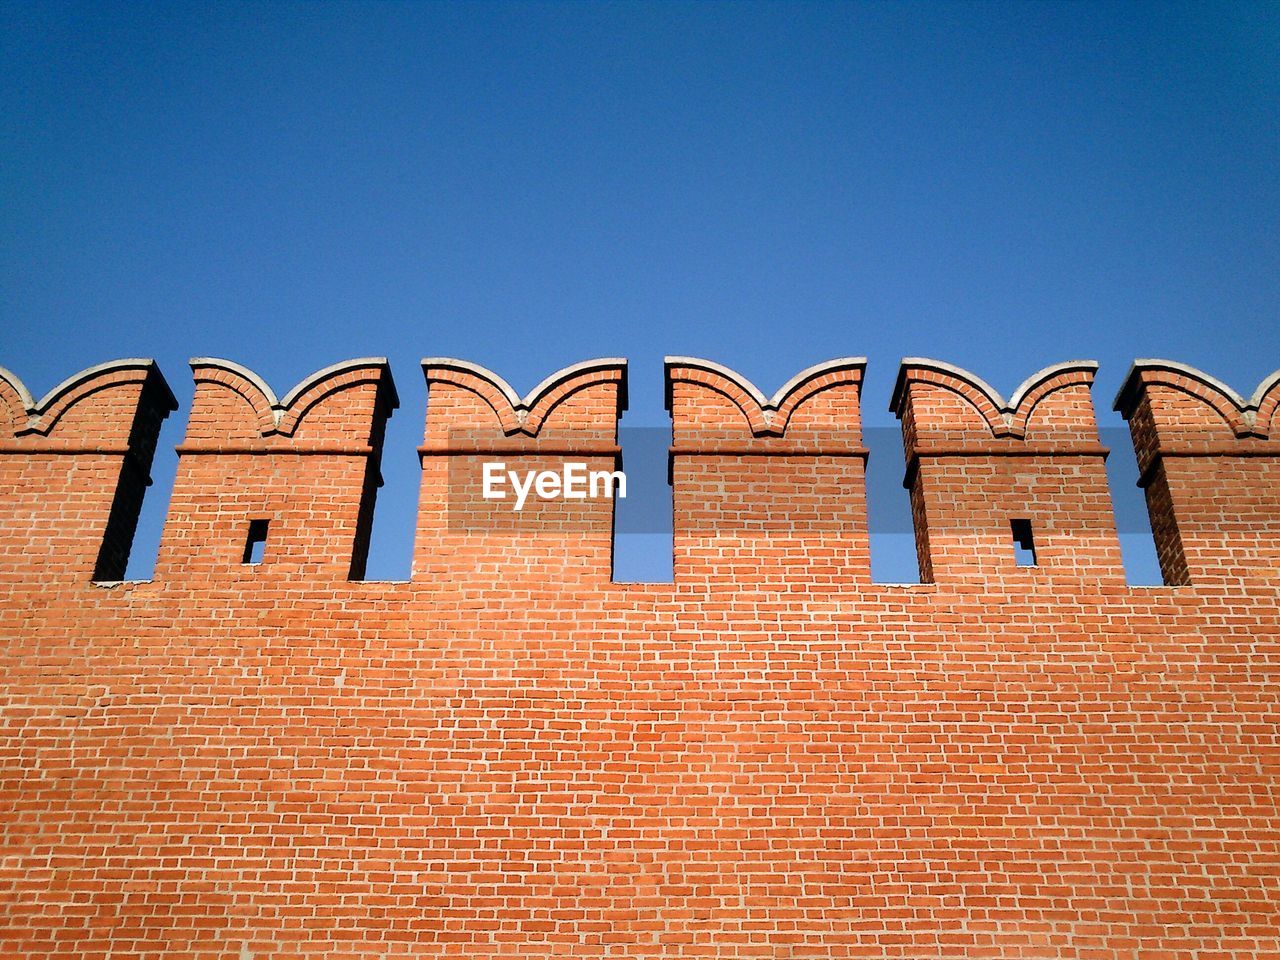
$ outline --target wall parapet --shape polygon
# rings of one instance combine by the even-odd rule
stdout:
[[[440,402],[435,413],[428,412],[428,430],[423,452],[449,452],[448,434],[466,434],[470,442],[480,443],[482,437],[500,449],[504,446],[527,446],[540,441],[562,442],[567,435],[581,437],[612,432],[616,437],[616,421],[627,408],[627,361],[622,358],[598,358],[575,363],[554,371],[522,397],[502,376],[484,366],[455,358],[429,357],[420,361],[431,399],[447,391],[468,393],[484,403],[491,417],[486,416],[476,405],[450,406]],[[553,416],[569,398],[594,386],[611,391],[611,399],[590,418]]]
[[[942,361],[913,357],[902,360],[889,408],[902,422],[906,467],[903,484],[910,492],[922,579],[983,580],[998,572],[1001,576],[1124,579],[1105,471],[1106,447],[1101,445],[1090,393],[1098,365],[1092,360],[1073,360],[1044,367],[1023,381],[1007,400],[980,376]]]
[[[1147,358],[1134,361],[1112,405],[1132,426],[1136,419],[1139,429],[1134,437],[1141,468],[1146,472],[1158,457],[1183,456],[1274,456],[1280,453],[1280,436],[1274,436],[1275,411],[1280,405],[1280,369],[1263,378],[1248,399],[1219,379],[1193,366],[1168,360]]]
[[[162,422],[178,403],[153,360],[129,358],[91,366],[65,379],[37,401],[19,377],[0,367],[0,403],[7,413],[8,437],[0,436],[0,481],[6,493],[0,524],[0,539],[11,541],[13,560],[0,566],[7,568],[49,553],[41,563],[52,577],[62,569],[99,580],[120,579],[125,571]]]
[[[344,391],[365,384],[375,385],[375,415],[384,418],[400,404],[386,357],[370,357],[347,360],[326,367],[304,378],[280,399],[262,377],[238,363],[220,358],[201,357],[190,360],[197,391],[197,407],[180,453],[249,453],[268,450],[297,453],[347,453],[366,456],[373,452],[369,443],[351,442],[367,431],[365,423],[348,424],[339,416],[315,430],[303,430],[304,419],[327,400]],[[199,408],[202,399],[218,403],[213,394],[230,393],[243,401],[243,405],[219,406],[219,416],[203,417]],[[297,437],[301,442],[287,444],[280,441]]]
[[[673,490],[674,579],[722,587],[750,579],[782,590],[821,590],[871,579],[865,493],[865,463],[868,453],[863,445],[860,404],[866,358],[840,357],[803,369],[768,397],[748,379],[721,364],[697,358],[672,356],[665,359],[666,405],[673,423],[667,470]]]
[[[1280,369],[1264,377],[1248,399],[1216,378],[1192,366],[1162,359],[1135,360],[1115,400],[1114,407],[1128,421],[1140,470],[1139,484],[1145,492],[1165,582],[1176,584],[1211,581],[1237,582],[1280,578],[1280,495],[1276,491],[1274,471],[1280,460],[1280,437],[1275,436],[1275,414],[1280,402]]]
[[[482,366],[453,358],[425,358],[421,364],[428,391],[424,440],[418,451],[423,471],[413,569],[415,576],[487,581],[529,582],[535,568],[552,581],[608,582],[613,554],[613,499],[531,498],[516,511],[508,498],[484,498],[486,462],[530,474],[556,470],[568,461],[581,461],[587,470],[611,473],[622,465],[617,423],[627,404],[627,361],[620,358],[599,358],[575,363],[553,372],[522,397],[502,376]]]
[[[965,401],[986,424],[992,438],[1025,440],[1032,434],[1031,421],[1040,403],[1055,392],[1074,386],[1091,386],[1099,364],[1091,360],[1072,360],[1046,366],[1025,379],[1014,391],[1007,400],[984,379],[955,365],[928,358],[909,357],[902,359],[888,409],[902,419],[912,384],[929,383],[949,391]]]
[[[202,576],[220,580],[286,567],[312,572],[322,579],[362,577],[365,564],[377,490],[381,485],[380,461],[386,421],[399,402],[386,358],[363,358],[332,364],[306,377],[280,398],[255,372],[233,361],[204,357],[190,360],[196,390],[186,435],[178,450],[180,462],[157,566],[157,575]],[[254,558],[254,542],[263,543],[261,560]]]
[[[842,357],[805,367],[770,395],[736,371],[708,359],[670,355],[664,359],[665,401],[673,427],[667,462],[674,505],[677,580],[752,578],[807,586],[862,582],[867,543],[861,401],[866,359]],[[1091,389],[1098,364],[1086,359],[1049,365],[1028,377],[1006,398],[980,376],[940,360],[908,356],[900,366],[889,403],[902,424],[905,470],[924,579],[986,578],[1009,560],[1009,524],[1032,524],[1042,570],[1015,576],[1121,575]],[[242,525],[271,520],[272,561],[358,573],[377,486],[385,420],[399,402],[386,358],[360,358],[327,365],[279,396],[257,373],[231,360],[198,356],[190,362],[196,389],[158,569],[163,574],[179,556],[221,576],[238,563]],[[466,360],[430,356],[421,362],[429,404],[419,454],[424,469],[417,549],[467,562],[460,541],[500,551],[502,539],[538,533],[544,542],[578,540],[575,564],[604,566],[612,552],[612,504],[576,511],[537,510],[512,518],[475,505],[483,457],[520,470],[558,470],[569,460],[588,461],[592,470],[621,469],[618,420],[627,405],[627,363],[619,357],[587,360],[556,370],[522,396],[496,372]],[[1170,360],[1135,360],[1114,403],[1128,419],[1167,584],[1265,576],[1278,514],[1272,472],[1279,456],[1280,370],[1269,375],[1247,396],[1197,368]],[[76,536],[113,541],[95,575],[118,579],[162,420],[178,404],[152,360],[128,358],[88,367],[36,399],[17,375],[0,367],[0,458],[11,462],[12,482],[43,496],[21,516],[53,515],[61,479],[35,480],[37,457],[65,456],[64,474],[94,464],[98,494],[110,501]],[[786,557],[771,569],[766,556]]]
[[[726,366],[706,359],[682,356],[668,356],[663,360],[666,374],[665,401],[667,411],[677,414],[676,384],[697,385],[721,394],[733,403],[744,419],[752,437],[785,437],[793,414],[812,397],[834,387],[852,387],[854,398],[860,398],[866,363],[866,357],[849,357],[837,358],[812,365],[793,376],[768,398],[751,380]],[[849,426],[854,433],[859,429],[860,419],[856,406],[851,412]]]
[[[1127,417],[1134,411],[1145,388],[1150,385],[1167,386],[1202,400],[1218,413],[1238,437],[1269,438],[1274,413],[1280,402],[1280,369],[1263,378],[1251,396],[1247,398],[1217,378],[1191,365],[1162,359],[1144,358],[1134,361],[1116,395],[1113,408]]]
[[[165,415],[177,409],[177,401],[153,359],[124,358],[90,366],[64,379],[38,400],[34,399],[24,382],[7,368],[0,367],[0,398],[8,412],[7,420],[14,438],[38,438],[50,440],[64,415],[96,394],[109,388],[136,385],[141,389],[136,403],[153,407]],[[102,434],[110,425],[100,422],[86,432],[88,437],[64,440],[62,452],[78,452],[77,446],[92,451],[95,442],[111,446]],[[56,442],[47,445],[48,452],[61,452]],[[131,411],[121,411],[127,421]]]

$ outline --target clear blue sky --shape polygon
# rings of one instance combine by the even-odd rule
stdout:
[[[282,392],[312,370],[349,356],[389,355],[403,401],[390,426],[370,576],[403,577],[408,569],[425,390],[416,361],[424,355],[455,355],[490,366],[524,390],[561,365],[601,354],[630,358],[632,405],[624,426],[663,426],[661,356],[702,355],[735,367],[769,392],[803,366],[837,355],[868,355],[864,408],[869,426],[891,426],[886,401],[901,355],[930,355],[972,369],[1006,392],[1043,364],[1082,356],[1102,362],[1096,395],[1104,427],[1121,427],[1109,401],[1134,356],[1164,356],[1198,365],[1246,392],[1280,362],[1280,4],[286,4],[8,4],[0,5],[0,360],[40,393],[74,370],[117,356],[156,356],[184,406],[168,423],[131,572],[149,571],[191,391],[187,357],[221,355],[251,366]],[[907,578],[914,562],[901,534],[877,544],[877,575]],[[624,574],[660,574],[665,560],[659,537],[623,550]],[[900,498],[901,459],[877,457],[873,497]],[[1125,542],[1133,577],[1154,578],[1149,546],[1132,535]],[[1117,451],[1118,503],[1139,504],[1131,461]]]

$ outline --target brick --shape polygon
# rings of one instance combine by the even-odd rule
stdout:
[[[7,370],[0,377],[0,669],[0,956],[47,958],[494,958],[1001,958],[1272,957],[1280,955],[1280,641],[1271,427],[1278,374],[1246,400],[1189,367],[1142,360],[1122,391],[1170,585],[1129,588],[1121,575],[1085,362],[1049,367],[1005,400],[974,375],[935,361],[906,361],[895,394],[927,583],[905,586],[870,582],[860,410],[863,361],[845,358],[803,371],[772,398],[711,361],[668,358],[677,572],[673,584],[611,583],[612,508],[551,501],[519,518],[471,507],[477,463],[493,456],[549,468],[570,458],[615,464],[617,419],[626,402],[625,364],[607,359],[564,368],[522,399],[494,372],[457,360],[428,360],[422,494],[411,581],[363,582],[358,564],[394,389],[385,362],[364,359],[326,368],[280,399],[257,376],[230,361],[195,360],[197,386],[154,580],[117,584],[160,421],[174,406],[154,364],[131,360],[89,369],[37,402]],[[1040,564],[1015,566],[1008,523],[1031,520]],[[271,519],[263,562],[241,563],[248,521]]]

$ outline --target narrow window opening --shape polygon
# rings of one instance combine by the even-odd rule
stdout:
[[[255,519],[250,521],[242,560],[243,564],[258,564],[262,562],[268,530],[269,521],[265,519]]]
[[[1031,522],[1029,519],[1012,519],[1010,523],[1015,553],[1015,560],[1018,566],[1031,567],[1037,565],[1037,558]]]

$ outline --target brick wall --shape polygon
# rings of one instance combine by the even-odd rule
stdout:
[[[175,405],[154,364],[128,360],[79,373],[39,401],[0,369],[0,846],[0,957],[309,958],[1084,958],[1138,960],[1280,957],[1280,636],[1277,375],[1248,398],[1179,363],[1139,361],[1116,402],[1131,424],[1168,587],[1125,585],[1089,392],[1092,364],[1062,364],[1031,377],[1007,402],[975,376],[936,361],[905,361],[895,392],[925,583],[895,587],[869,582],[859,358],[806,369],[773,398],[709,361],[671,357],[667,365],[676,556],[674,584],[610,583],[611,509],[602,501],[549,501],[517,516],[478,504],[478,463],[499,457],[520,468],[578,460],[613,468],[626,365],[614,359],[567,367],[522,399],[492,372],[457,360],[424,361],[429,388],[414,574],[406,584],[359,581],[386,420],[397,400],[385,361],[350,361],[310,377],[281,400],[249,370],[221,360],[195,361],[196,390],[154,581],[118,584],[160,421]],[[1029,527],[1038,564],[1016,565],[1010,524]],[[268,521],[261,563],[242,563],[251,522]]]

